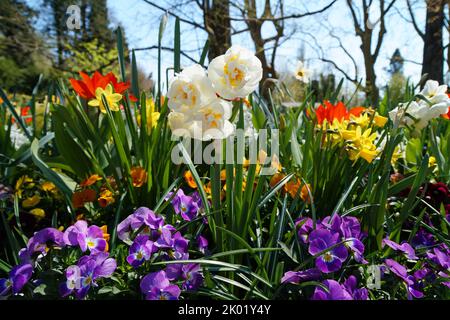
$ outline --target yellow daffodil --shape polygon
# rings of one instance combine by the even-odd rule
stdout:
[[[391,160],[391,163],[393,167],[399,159],[404,157],[403,156],[403,155],[399,147],[400,146],[396,146],[393,153]]]
[[[431,167],[435,166],[436,164],[436,158],[434,156],[430,156],[429,159],[428,166]]]
[[[349,155],[349,159],[356,161],[360,157],[371,163],[378,153],[378,151],[373,143],[377,136],[376,132],[371,134],[371,129],[367,129],[363,133],[361,127],[358,127],[354,130],[349,130],[345,131],[343,135],[348,143],[347,148]]]
[[[388,118],[380,115],[377,113],[376,113],[373,120],[376,126],[380,127],[380,128],[385,126],[388,120]]]
[[[350,117],[351,123],[355,124],[363,128],[367,128],[369,126],[370,122],[370,116],[367,114],[369,113],[364,113],[358,116],[350,115]]]
[[[155,104],[153,99],[147,99],[146,104],[146,111],[145,109],[146,115],[146,128],[148,132],[153,128],[156,127],[158,121],[160,117],[160,113],[155,111]],[[139,113],[137,116],[137,122],[140,127],[141,124],[141,116]]]
[[[99,107],[102,113],[106,113],[106,107],[103,103],[102,96],[105,96],[105,100],[106,100],[111,111],[119,111],[119,106],[118,102],[122,99],[122,95],[118,93],[113,93],[113,87],[109,84],[108,84],[105,89],[98,87],[95,92],[96,98],[89,101],[87,105],[94,107]]]

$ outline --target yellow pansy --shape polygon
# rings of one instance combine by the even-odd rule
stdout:
[[[30,214],[31,214],[37,218],[39,220],[45,217],[45,211],[43,209],[39,208],[35,208],[35,209],[30,210]]]
[[[26,175],[23,175],[25,176],[21,176],[16,182],[15,187],[15,194],[20,198],[21,198],[23,189],[25,186],[28,187],[29,187],[29,183],[30,184],[34,185],[33,181],[34,180]]]
[[[56,187],[52,182],[46,181],[41,184],[41,188],[43,191],[50,192],[54,192],[56,189]]]
[[[122,99],[122,95],[118,93],[113,93],[113,87],[109,84],[103,89],[100,87],[97,88],[95,92],[96,98],[88,102],[88,105],[94,107],[99,107],[102,113],[106,113],[106,108],[104,104],[103,103],[102,96],[105,96],[105,100],[106,100],[111,111],[119,111],[119,106],[118,102]]]
[[[105,207],[115,202],[114,195],[109,189],[103,189],[100,193],[98,200],[99,205],[104,208]]]

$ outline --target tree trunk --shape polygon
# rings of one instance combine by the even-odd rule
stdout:
[[[229,0],[212,0],[212,7],[206,7],[204,10],[204,22],[208,34],[209,46],[208,57],[209,61],[220,55],[224,54],[231,45],[231,35],[230,12],[229,14],[230,6]]]
[[[375,59],[371,52],[372,42],[372,29],[366,29],[362,38],[361,50],[362,50],[364,58],[365,73],[366,77],[365,84],[365,88],[366,98],[369,99],[372,104],[375,105],[377,104],[379,97],[379,90],[376,84]]]
[[[274,83],[270,81],[267,81],[267,79],[272,78],[276,78],[277,76],[273,66],[271,65],[266,56],[265,45],[264,47],[265,42],[262,33],[262,25],[264,20],[258,19],[256,9],[256,0],[245,0],[245,7],[248,19],[246,22],[253,42],[255,47],[255,55],[261,62],[262,67],[263,71],[260,89],[260,92],[264,98],[268,100],[270,98],[269,91],[273,89]],[[265,11],[270,10],[270,5],[269,8],[265,7]],[[266,1],[266,6],[268,3]]]
[[[444,23],[444,8],[445,0],[427,0],[426,26],[425,30],[424,45],[422,69],[422,76],[428,73],[428,79],[436,80],[440,83],[443,83],[443,65],[444,61],[443,52],[443,48],[442,31]]]

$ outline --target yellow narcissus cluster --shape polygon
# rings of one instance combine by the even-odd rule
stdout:
[[[329,103],[326,107],[320,106],[321,115],[324,119],[318,127],[325,128],[327,133],[326,137],[326,141],[331,141],[333,145],[342,145],[348,153],[350,160],[355,161],[361,158],[370,163],[375,159],[379,152],[375,144],[378,135],[374,128],[379,127],[384,127],[388,120],[387,118],[380,115],[371,108],[357,108],[347,111],[343,104],[334,106]]]

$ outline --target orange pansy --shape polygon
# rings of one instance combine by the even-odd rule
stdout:
[[[103,189],[100,193],[98,200],[99,205],[103,208],[115,202],[115,200],[112,192],[108,189]]]
[[[89,189],[85,189],[85,190],[74,192],[72,196],[72,203],[74,207],[75,208],[79,208],[83,207],[85,203],[87,203],[95,201],[96,195],[96,194],[95,190]]]
[[[81,183],[80,181],[80,186],[84,188],[90,186],[94,184],[98,181],[102,180],[102,177],[96,174],[93,174],[85,180],[84,179]]]
[[[132,167],[131,170],[130,174],[132,179],[133,186],[136,187],[142,187],[142,186],[147,180],[147,173],[144,168],[140,167]]]
[[[197,184],[196,184],[192,174],[189,170],[184,173],[184,178],[186,182],[191,188],[195,189],[197,188]]]

